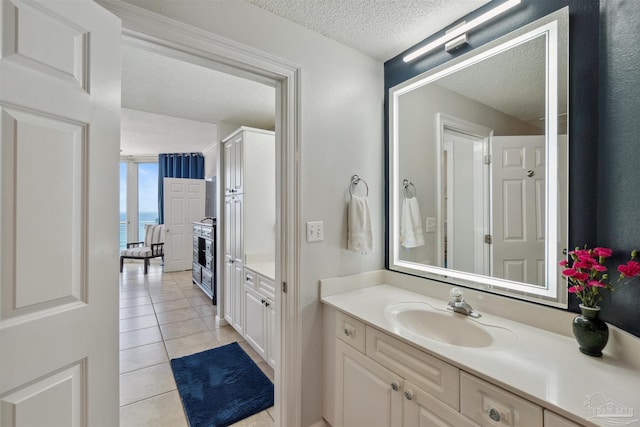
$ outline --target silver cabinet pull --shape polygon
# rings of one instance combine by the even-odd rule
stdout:
[[[501,415],[499,411],[493,408],[490,408],[488,412],[489,416],[489,418],[493,420],[494,421],[500,421],[501,417]]]
[[[399,387],[398,383],[396,382],[392,382],[391,385],[392,390],[394,391],[398,391]]]
[[[406,390],[404,393],[405,398],[410,401],[411,400],[412,400],[414,396],[413,397],[413,392],[410,390]]]

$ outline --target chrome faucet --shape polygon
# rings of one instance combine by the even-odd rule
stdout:
[[[470,305],[464,300],[463,294],[461,290],[457,288],[450,289],[450,295],[452,299],[448,304],[447,309],[457,313],[476,318],[480,317],[480,314],[474,311]]]

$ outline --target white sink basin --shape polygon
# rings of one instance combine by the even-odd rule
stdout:
[[[488,323],[481,319],[476,319],[449,311],[445,309],[438,309],[425,302],[404,302],[390,305],[385,309],[385,315],[398,328],[412,335],[456,346],[477,348],[488,347],[502,347],[517,342],[516,336],[508,329]]]

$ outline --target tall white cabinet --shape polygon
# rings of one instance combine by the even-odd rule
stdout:
[[[270,355],[272,336],[270,324],[273,318],[274,296],[266,294],[257,286],[248,286],[245,276],[255,274],[250,268],[253,263],[258,271],[265,265],[273,265],[275,260],[275,137],[273,132],[246,127],[242,127],[222,141],[223,149],[223,187],[225,191],[224,225],[223,236],[224,257],[223,290],[224,318],[231,325],[271,364]],[[260,273],[256,278],[261,277],[273,282],[273,274]]]

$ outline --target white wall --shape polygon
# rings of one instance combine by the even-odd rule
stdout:
[[[322,316],[318,295],[319,279],[383,268],[383,189],[383,67],[382,63],[254,6],[241,1],[165,0],[126,0],[132,3],[279,57],[301,66],[301,128],[302,212],[303,220],[324,220],[325,238],[323,242],[302,245],[301,271],[302,347],[302,422],[305,426],[321,420],[322,380]],[[367,181],[370,190],[369,197],[374,225],[375,253],[363,256],[346,250],[348,185],[353,174],[358,174]]]

